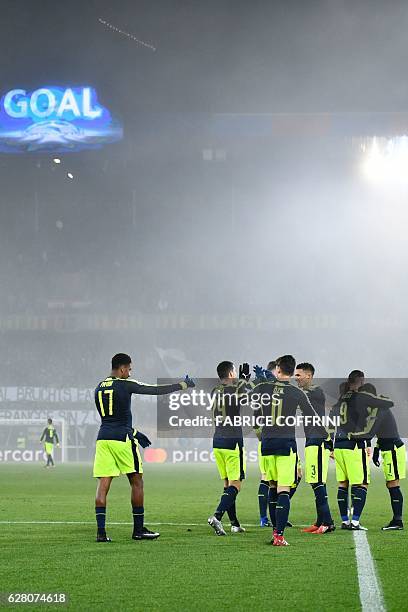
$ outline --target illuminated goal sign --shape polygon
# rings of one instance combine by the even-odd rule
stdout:
[[[46,151],[63,152],[100,147],[105,144],[119,140],[124,136],[121,124],[111,116],[110,112],[98,102],[96,91],[90,87],[61,88],[57,87],[43,87],[31,92],[21,89],[12,89],[2,96],[0,103],[0,151],[9,153]]]

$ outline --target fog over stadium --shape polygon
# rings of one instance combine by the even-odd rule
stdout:
[[[134,377],[153,382],[157,376],[212,376],[220,359],[263,363],[286,351],[315,364],[319,377],[342,377],[358,366],[370,376],[406,376],[404,357],[408,303],[406,269],[407,184],[404,169],[399,183],[383,181],[378,163],[371,175],[363,166],[375,146],[388,155],[390,144],[407,134],[408,121],[404,47],[407,12],[404,3],[362,2],[240,2],[172,3],[122,0],[119,11],[111,2],[32,3],[9,1],[1,27],[2,91],[20,87],[30,91],[50,85],[95,87],[100,102],[122,120],[124,139],[99,149],[58,155],[62,163],[54,163],[52,153],[1,154],[0,264],[1,284],[0,321],[3,384],[62,385],[91,386],[107,372],[111,355],[120,349],[134,356]]]
[[[1,539],[0,606],[67,606],[74,611],[242,612],[307,611],[393,612],[408,609],[407,539],[404,533],[408,427],[408,256],[408,2],[399,0],[0,0],[0,527]]]

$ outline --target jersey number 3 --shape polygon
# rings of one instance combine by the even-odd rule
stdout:
[[[105,408],[103,400],[103,395],[108,396],[108,413],[110,417],[113,413],[113,389],[109,389],[111,390],[98,391],[98,396],[101,413],[102,417],[105,417],[106,413],[105,412]]]

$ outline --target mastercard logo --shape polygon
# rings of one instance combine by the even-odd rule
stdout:
[[[167,451],[161,448],[147,448],[144,452],[144,459],[146,462],[153,463],[163,463],[165,462],[167,458]]]

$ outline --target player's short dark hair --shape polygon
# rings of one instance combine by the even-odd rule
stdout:
[[[351,371],[348,377],[348,382],[352,384],[356,382],[358,378],[364,378],[364,372],[363,372],[359,370],[354,370],[352,371]]]
[[[375,386],[373,384],[369,383],[366,383],[360,387],[359,390],[360,391],[364,391],[370,393],[374,395],[377,395],[377,391]]]
[[[217,373],[220,379],[223,379],[228,377],[229,373],[233,370],[234,366],[233,362],[229,361],[224,361],[220,363],[219,363],[217,367]]]
[[[307,362],[302,362],[304,363],[297,364],[296,369],[301,369],[305,371],[310,372],[313,377],[315,373],[315,369],[313,365]]]
[[[267,370],[272,372],[276,367],[276,362],[275,360],[271,360],[268,364],[267,366]]]
[[[276,366],[280,368],[282,372],[286,375],[292,376],[294,372],[296,364],[295,358],[291,355],[286,355],[279,357],[276,361]]]
[[[123,365],[129,365],[131,362],[131,358],[129,355],[122,353],[117,353],[119,354],[115,354],[112,358],[112,369],[117,369]]]
[[[52,419],[50,418],[47,419],[49,425],[50,424],[52,423]]]

